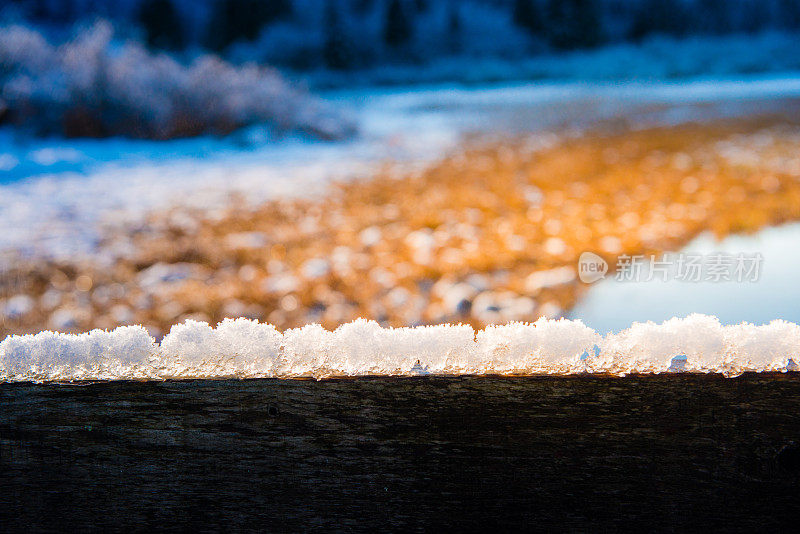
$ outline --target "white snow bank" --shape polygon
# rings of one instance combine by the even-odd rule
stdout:
[[[616,334],[609,334],[602,342],[600,348],[603,359],[603,366],[624,365],[622,372],[662,372],[669,369],[675,357],[686,358],[686,369],[700,371],[723,369],[726,350],[724,328],[715,317],[695,314],[685,318],[673,318],[659,325],[652,322],[642,323],[635,323],[628,329]]]
[[[594,347],[603,340],[599,334],[579,321],[561,320],[551,320],[543,318],[534,323],[514,323],[496,326],[492,325],[477,333],[477,352],[479,356],[479,364],[473,372],[520,372],[569,373],[583,370],[590,353],[594,353]]]
[[[282,336],[272,325],[241,319],[226,319],[213,329],[207,323],[190,320],[183,324],[173,326],[168,336],[165,337],[157,351],[157,357],[167,373],[177,376],[195,377],[202,376],[274,376],[280,355]]]
[[[0,343],[0,380],[80,380],[84,379],[153,378],[159,376],[154,370],[154,358],[159,348],[142,326],[123,326],[110,332],[98,330],[78,335],[64,334],[47,331],[34,335],[10,336]]]
[[[78,335],[43,332],[34,335],[10,336],[0,343],[0,381],[108,380],[115,379],[314,377],[382,375],[387,376],[486,374],[549,374],[604,373],[618,375],[675,371],[712,372],[733,376],[749,371],[795,371],[800,353],[800,326],[780,320],[759,327],[748,323],[723,327],[715,317],[695,314],[685,318],[675,318],[660,324],[635,322],[629,329],[603,337],[579,321],[540,319],[536,322],[490,326],[476,334],[469,325],[447,325],[410,328],[383,328],[375,322],[360,319],[330,332],[315,324],[279,333],[273,326],[246,319],[226,319],[214,328],[205,323],[193,321],[174,326],[159,346],[140,326],[123,326],[110,332],[97,330]]]
[[[741,324],[734,328],[729,327],[724,330],[725,345],[728,350],[726,355],[728,359],[726,363],[740,371],[755,371],[763,369],[774,370],[787,369],[796,370],[798,358],[800,354],[800,325],[781,320],[776,320],[767,325],[757,326],[747,323]]]
[[[412,328],[383,328],[373,321],[359,320],[341,326],[333,332],[326,331],[320,325],[310,325],[288,331],[284,334],[283,355],[281,374],[290,376],[361,375],[404,375],[422,372],[452,374],[472,370],[475,353],[474,332],[471,327],[463,325],[432,326]]]

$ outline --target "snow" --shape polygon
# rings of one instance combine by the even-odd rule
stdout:
[[[584,353],[593,352],[595,346],[601,341],[601,337],[593,330],[583,325],[580,321],[554,320],[543,318],[534,323],[513,323],[505,325],[489,326],[477,333],[477,348],[481,365],[476,371],[532,373],[569,373],[583,370],[583,361],[581,357]]]
[[[635,123],[669,123],[712,116],[732,115],[800,95],[800,76],[789,74],[779,76],[649,83],[529,83],[471,87],[444,86],[341,91],[324,94],[328,103],[349,110],[361,129],[359,138],[329,144],[298,136],[276,139],[257,126],[225,138],[204,137],[166,141],[27,138],[8,128],[0,128],[0,162],[13,168],[0,172],[0,251],[16,250],[31,256],[71,256],[94,253],[104,227],[140,223],[148,212],[175,206],[209,210],[226,206],[234,193],[253,205],[274,197],[324,194],[326,183],[367,175],[388,160],[413,168],[425,165],[455,147],[463,136],[474,132],[487,136],[518,133],[526,136],[532,149],[551,146],[559,140],[548,130],[565,125],[581,128],[609,117],[627,117]]]
[[[657,325],[651,322],[643,323],[635,323],[629,328],[619,333],[608,335],[600,345],[603,365],[613,366],[619,362],[625,362],[624,372],[663,372],[670,368],[673,358],[679,355],[685,357],[687,370],[705,371],[724,368],[726,346],[723,328],[715,317],[700,315],[692,315],[686,318],[674,318]]]
[[[0,345],[0,376],[7,380],[33,379],[42,380],[73,380],[86,378],[99,379],[113,379],[129,377],[150,378],[153,367],[152,357],[157,353],[155,343],[144,328],[137,326],[124,326],[109,332],[99,330],[78,335],[65,334],[46,331],[35,335],[7,337]]]
[[[239,376],[249,376],[255,373],[272,374],[278,361],[282,337],[273,326],[241,318],[224,320],[214,329],[204,322],[192,321],[173,326],[168,335],[163,339],[158,354],[160,361],[179,376],[224,376],[228,374]]]
[[[797,357],[800,345],[800,327],[796,324],[781,320],[776,320],[767,325],[758,326],[748,323],[744,323],[738,328],[734,330],[726,330],[726,346],[731,347],[729,358],[744,370],[756,370],[764,368],[796,368]]]
[[[289,376],[315,376],[398,375],[409,374],[418,361],[429,372],[443,373],[469,369],[474,352],[474,332],[470,326],[456,325],[389,329],[380,327],[376,322],[361,319],[341,326],[331,333],[318,325],[311,325],[287,331],[284,335],[285,374]]]
[[[384,65],[353,72],[336,72],[321,70],[302,74],[313,86],[350,87],[355,79],[364,85],[402,85],[410,83],[437,83],[458,82],[474,85],[485,84],[489,81],[533,80],[598,82],[603,81],[667,81],[703,76],[714,78],[735,77],[750,73],[780,73],[800,70],[797,34],[768,31],[756,35],[696,36],[679,38],[654,35],[640,43],[617,43],[589,50],[503,56],[498,54],[439,56],[422,65]]]
[[[623,331],[603,336],[577,320],[541,318],[534,323],[514,323],[490,326],[476,333],[469,325],[444,325],[407,328],[385,328],[373,321],[360,319],[329,332],[316,323],[280,333],[271,325],[247,319],[226,319],[215,327],[194,320],[174,326],[159,344],[140,325],[74,335],[46,331],[33,335],[11,336],[0,342],[0,381],[37,381],[194,378],[273,378],[382,376],[514,374],[518,375],[600,373],[620,376],[633,373],[700,372],[736,376],[744,372],[795,371],[800,360],[800,326],[779,319],[760,326],[749,323],[722,325],[716,317],[695,314],[682,318],[673,318],[662,323],[635,323]]]

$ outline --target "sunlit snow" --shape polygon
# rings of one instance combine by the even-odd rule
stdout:
[[[800,353],[800,325],[779,320],[759,326],[748,323],[723,326],[715,317],[696,314],[660,323],[635,323],[628,329],[602,336],[579,321],[540,319],[534,323],[515,323],[493,326],[477,332],[467,325],[447,325],[407,328],[383,328],[374,321],[358,320],[330,331],[314,324],[280,333],[273,326],[246,319],[226,319],[214,328],[203,322],[189,321],[175,326],[159,345],[142,326],[123,326],[110,332],[97,330],[79,335],[43,332],[34,335],[10,336],[0,343],[0,381],[43,381],[191,378],[284,378],[386,375],[392,376],[488,374],[524,375],[598,373],[620,375],[635,373],[691,372],[720,373],[733,377],[744,372],[795,371]]]

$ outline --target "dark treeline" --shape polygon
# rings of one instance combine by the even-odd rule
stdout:
[[[50,25],[68,25],[98,17],[109,18],[152,47],[165,49],[204,48],[242,59],[263,60],[299,68],[327,67],[340,70],[396,61],[419,62],[435,57],[460,54],[514,56],[553,50],[585,49],[622,41],[636,42],[654,35],[685,36],[760,32],[765,30],[800,31],[800,0],[119,0],[111,3],[100,0],[8,0],[0,16]]]

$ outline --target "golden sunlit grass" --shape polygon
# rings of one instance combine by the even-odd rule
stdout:
[[[784,119],[763,118],[618,132],[596,131],[573,137],[536,136],[468,148],[420,172],[385,171],[364,180],[333,185],[324,199],[271,201],[255,209],[242,209],[234,202],[225,213],[210,215],[178,209],[154,215],[145,227],[107,236],[105,250],[122,250],[109,267],[89,263],[20,265],[5,275],[17,285],[14,292],[31,297],[29,310],[6,319],[0,334],[46,329],[77,330],[139,322],[163,333],[174,323],[190,317],[215,322],[227,316],[250,316],[285,328],[316,321],[329,328],[362,315],[392,326],[461,321],[477,325],[560,315],[571,308],[587,287],[576,280],[576,260],[583,251],[594,251],[614,265],[618,254],[651,254],[678,249],[705,229],[721,236],[800,219],[800,128]]]

